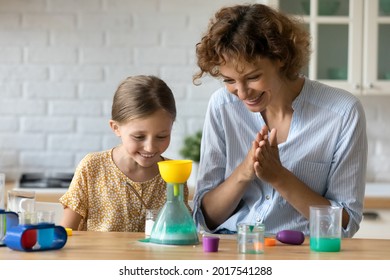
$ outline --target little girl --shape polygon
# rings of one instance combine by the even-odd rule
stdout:
[[[144,231],[145,225],[145,209],[160,208],[166,203],[166,185],[159,173],[157,162],[166,159],[161,155],[169,146],[173,123],[176,117],[176,109],[174,97],[170,88],[160,79],[154,76],[141,76],[127,77],[119,86],[113,98],[112,113],[112,118],[109,122],[112,131],[120,138],[122,143],[118,146],[105,151],[90,153],[83,158],[76,170],[68,191],[59,200],[64,206],[64,215],[61,225],[76,230],[103,231],[120,231],[137,232]],[[184,200],[188,208],[188,186],[184,188]]]

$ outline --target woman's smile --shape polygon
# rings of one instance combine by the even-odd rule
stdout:
[[[261,100],[262,97],[264,93],[264,91],[262,92],[258,95],[252,98],[248,98],[243,101],[248,105],[252,106],[258,104]]]

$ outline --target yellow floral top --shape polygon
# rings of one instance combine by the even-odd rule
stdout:
[[[135,192],[136,191],[149,209],[156,208],[160,208],[166,203],[166,184],[159,174],[150,180],[143,182],[135,182],[128,178],[115,164],[112,159],[112,150],[91,153],[85,156],[77,167],[72,181],[67,192],[60,198],[60,202],[82,216],[78,230],[99,231],[116,231],[141,232],[145,230],[145,208]],[[188,206],[188,187],[184,186],[184,203]],[[129,187],[127,183],[131,185],[134,188]]]

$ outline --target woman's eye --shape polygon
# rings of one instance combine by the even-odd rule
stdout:
[[[157,136],[157,138],[162,140],[167,138],[170,136]]]
[[[251,81],[259,79],[260,76],[255,76],[251,77],[248,77],[248,80],[253,80]]]
[[[223,82],[229,84],[231,84],[235,82],[234,80],[228,79],[223,79]]]

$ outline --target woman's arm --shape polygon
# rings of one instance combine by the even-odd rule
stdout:
[[[267,131],[264,129],[259,133],[257,133],[255,141],[252,142],[251,148],[243,162],[239,165],[225,181],[205,194],[202,200],[201,207],[206,223],[209,228],[215,228],[225,221],[234,213],[240,202],[246,190],[249,183],[256,177],[253,166],[256,159],[255,154],[259,141],[267,135]]]

